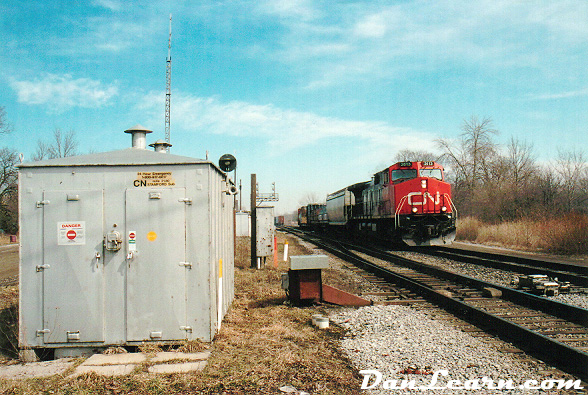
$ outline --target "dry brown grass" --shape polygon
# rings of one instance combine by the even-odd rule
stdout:
[[[542,251],[563,254],[588,254],[588,216],[576,214],[569,214],[557,218],[538,220],[522,220],[497,224],[485,224],[474,218],[469,217],[459,221],[457,237],[460,240],[520,249]]]
[[[16,382],[0,381],[0,393],[17,394],[43,393],[60,394],[280,394],[279,387],[290,384],[299,389],[315,394],[359,394],[360,379],[339,351],[338,340],[342,335],[341,330],[334,327],[320,331],[310,324],[311,315],[321,311],[317,307],[299,308],[291,307],[285,304],[285,295],[280,286],[280,274],[287,270],[287,264],[281,261],[276,269],[271,261],[269,267],[259,270],[249,269],[249,238],[240,238],[237,242],[237,254],[235,272],[235,299],[211,348],[212,354],[204,371],[199,373],[155,376],[140,374],[123,377],[101,377],[93,374],[71,379],[56,376],[48,379],[26,380]],[[293,239],[289,239],[290,255],[309,254]],[[187,350],[195,351],[208,345],[196,342],[186,345]],[[279,249],[278,256],[282,258],[285,236],[278,234]]]

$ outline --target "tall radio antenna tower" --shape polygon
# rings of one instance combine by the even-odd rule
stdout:
[[[171,39],[172,33],[171,26],[172,20],[172,16],[170,13],[169,26],[168,56],[166,63],[166,90],[165,113],[165,141],[170,144],[170,110],[171,88]],[[167,146],[168,151],[171,149]]]

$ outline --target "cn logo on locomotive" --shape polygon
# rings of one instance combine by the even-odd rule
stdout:
[[[434,198],[429,192],[412,192],[407,195],[408,197],[407,201],[409,205],[413,206],[417,206],[424,205],[424,202],[425,204],[427,198],[431,200],[431,202],[435,204],[435,205],[439,205],[440,203],[440,194],[438,190]],[[413,196],[423,196],[422,201],[413,201]]]

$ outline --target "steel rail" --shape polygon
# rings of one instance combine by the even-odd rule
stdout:
[[[477,251],[471,251],[460,249],[456,247],[435,247],[427,249],[415,249],[417,252],[428,255],[445,258],[462,262],[486,266],[504,270],[516,271],[525,274],[546,274],[553,278],[557,277],[560,280],[569,282],[583,287],[588,287],[588,267],[577,265],[531,258]]]
[[[375,275],[395,284],[412,289],[430,301],[470,322],[485,328],[507,341],[512,342],[525,351],[546,361],[556,364],[560,369],[575,375],[584,381],[588,381],[588,353],[572,347],[510,321],[487,312],[463,301],[447,295],[408,277],[377,265],[346,250],[353,248],[380,259],[389,260],[401,265],[410,264],[413,269],[425,270],[432,275],[443,275],[445,279],[456,281],[460,276],[465,284],[477,284],[482,287],[491,287],[503,291],[502,298],[531,309],[540,310],[544,312],[584,326],[588,323],[588,310],[564,304],[519,291],[478,280],[467,276],[462,276],[451,273],[387,253],[369,250],[363,247],[353,246],[346,246],[340,241],[326,242],[321,239],[311,238],[296,232],[301,237],[340,258],[348,261]]]

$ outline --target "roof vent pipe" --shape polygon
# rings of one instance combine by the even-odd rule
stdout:
[[[138,124],[129,129],[125,130],[125,133],[130,133],[132,136],[132,148],[146,149],[146,134],[153,132]]]
[[[173,145],[161,139],[160,139],[148,146],[153,147],[155,152],[167,153],[167,149]]]

